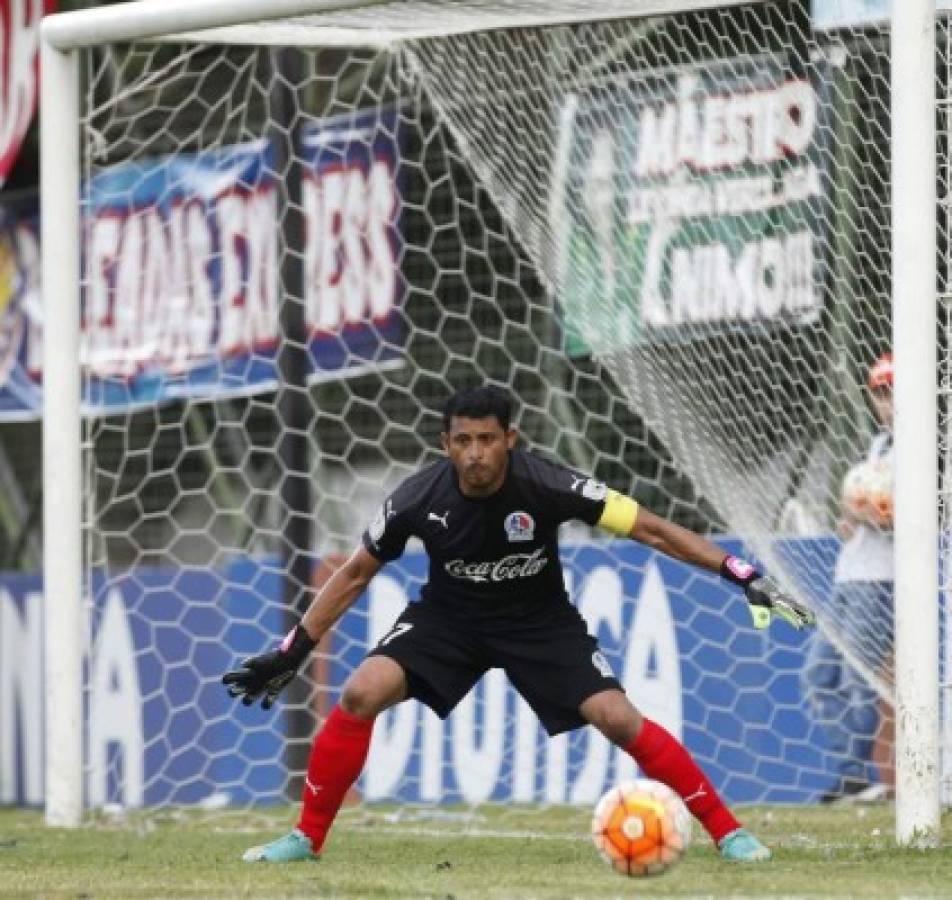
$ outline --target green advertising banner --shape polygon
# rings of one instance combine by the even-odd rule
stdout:
[[[570,353],[609,352],[644,343],[679,342],[755,325],[797,325],[815,321],[822,308],[828,248],[825,199],[829,194],[829,102],[820,102],[830,83],[830,66],[812,67],[813,78],[795,77],[781,59],[759,58],[710,63],[696,67],[650,73],[569,99],[561,115],[561,174],[557,170],[553,225],[559,241],[558,282]]]

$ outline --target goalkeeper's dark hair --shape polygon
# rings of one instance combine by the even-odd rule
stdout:
[[[444,431],[449,433],[453,416],[477,419],[495,417],[505,431],[509,429],[512,417],[512,399],[508,392],[501,388],[493,385],[485,385],[460,390],[450,397],[444,408],[443,423]]]

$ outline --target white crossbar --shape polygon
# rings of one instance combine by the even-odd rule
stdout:
[[[522,0],[518,4],[501,0],[474,0],[468,3],[431,0],[238,0],[141,0],[130,3],[54,15],[43,20],[43,38],[52,46],[62,51],[101,43],[173,37],[180,41],[234,44],[293,44],[315,46],[379,46],[443,35],[512,28],[551,26],[583,21],[652,16],[730,6],[759,4],[764,0],[605,0],[596,4],[584,0]]]

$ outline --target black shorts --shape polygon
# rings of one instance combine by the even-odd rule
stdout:
[[[432,603],[423,601],[411,603],[369,655],[382,655],[393,659],[406,671],[409,697],[420,700],[444,720],[489,668],[502,668],[517,691],[526,700],[551,736],[586,725],[578,707],[591,696],[607,689],[622,689],[580,614],[572,605],[557,602],[538,615],[506,623],[505,629],[495,622],[490,626],[458,620]]]

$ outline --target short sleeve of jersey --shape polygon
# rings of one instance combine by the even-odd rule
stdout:
[[[531,454],[525,454],[525,459],[532,475],[532,479],[543,492],[556,521],[580,520],[592,526],[597,524],[604,510],[608,490],[605,484],[584,474]]]
[[[368,552],[382,562],[389,562],[401,556],[411,534],[409,510],[401,505],[401,491],[399,487],[384,503],[362,536],[362,544]]]

